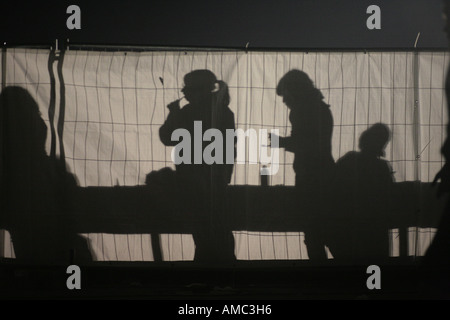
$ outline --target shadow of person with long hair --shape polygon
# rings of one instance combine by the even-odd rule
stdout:
[[[331,227],[327,228],[329,236],[327,243],[335,260],[357,263],[376,262],[387,260],[389,254],[389,239],[388,235],[389,221],[389,197],[394,181],[393,173],[390,164],[381,158],[385,156],[385,149],[390,139],[390,129],[382,123],[376,123],[361,134],[359,141],[360,151],[351,151],[347,153],[336,162],[336,167],[334,183],[334,205],[328,221]]]
[[[441,148],[441,153],[444,158],[445,162],[442,168],[436,175],[432,184],[433,186],[437,186],[437,196],[442,197],[446,196],[447,200],[435,235],[432,242],[428,248],[421,264],[422,287],[425,295],[432,298],[450,298],[450,121],[447,119],[446,132],[446,138]],[[449,41],[450,39],[450,1],[444,0],[443,14],[445,22],[444,30]],[[447,100],[447,114],[450,114],[450,66],[447,70],[445,85],[445,92]]]
[[[72,223],[70,215],[69,196],[76,184],[74,177],[69,174],[58,160],[50,158],[46,152],[47,127],[41,116],[38,105],[26,89],[14,86],[3,88],[0,94],[1,157],[2,161],[1,171],[2,227],[10,232],[16,259],[24,263],[41,264],[59,264],[66,265],[72,262],[84,262],[92,260],[86,241],[72,230]]]
[[[309,259],[319,261],[327,259],[322,231],[323,214],[326,210],[324,205],[327,201],[329,184],[332,179],[335,164],[333,158],[331,145],[333,126],[333,118],[329,106],[324,102],[322,93],[315,87],[313,82],[305,72],[295,69],[288,72],[280,79],[276,89],[277,94],[282,97],[285,104],[290,109],[289,118],[291,125],[291,135],[287,137],[279,137],[279,147],[294,154],[293,168],[295,172],[295,187],[298,198],[298,208],[304,216],[305,243],[307,247]],[[274,134],[270,134],[270,141],[274,140]]]
[[[228,106],[230,99],[227,86],[225,82],[217,80],[215,75],[210,70],[194,70],[184,76],[184,87],[182,91],[188,104],[181,106],[180,99],[168,104],[169,113],[159,132],[161,141],[167,146],[175,146],[174,153],[174,160],[176,165],[175,176],[178,191],[175,196],[187,214],[191,214],[195,227],[193,234],[195,245],[195,254],[194,261],[202,263],[231,262],[235,260],[234,249],[234,238],[228,226],[227,217],[224,211],[225,190],[231,179],[233,164],[226,163],[227,153],[234,150],[227,150],[226,138],[226,129],[235,129],[234,114]],[[220,131],[222,138],[222,142],[216,141],[217,137],[213,137],[212,142],[201,140],[201,145],[197,145],[196,136],[203,135],[210,129],[216,129]],[[186,133],[189,138],[186,148],[177,149],[178,143],[186,143],[185,138],[181,141],[173,139],[173,135],[176,130]],[[204,160],[204,153],[211,142],[224,151],[220,155],[215,148],[211,154],[213,162]]]

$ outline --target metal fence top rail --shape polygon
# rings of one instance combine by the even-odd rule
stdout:
[[[2,43],[3,49],[14,48],[30,49],[69,50],[105,51],[131,51],[135,52],[156,51],[165,51],[196,52],[196,51],[209,52],[283,52],[362,52],[366,53],[371,52],[440,52],[450,50],[446,47],[438,48],[420,48],[415,47],[395,48],[341,48],[335,47],[325,48],[292,48],[284,47],[276,48],[252,47],[250,42],[240,47],[209,47],[187,46],[153,46],[131,45],[109,44],[80,44],[65,42],[57,42],[50,44],[14,44]]]

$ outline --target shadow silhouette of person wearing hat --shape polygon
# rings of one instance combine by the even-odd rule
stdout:
[[[210,142],[202,140],[202,144],[199,149],[194,143],[195,129],[195,122],[201,123],[201,137],[209,129],[214,128],[220,130],[222,137],[226,137],[226,129],[235,129],[234,114],[228,106],[230,99],[227,86],[225,82],[217,80],[215,75],[210,70],[194,70],[184,76],[184,87],[182,91],[188,104],[181,107],[180,99],[168,104],[169,113],[159,132],[161,141],[167,146],[175,146],[180,142],[172,140],[172,133],[178,129],[185,129],[191,136],[191,150],[189,160],[176,164],[175,177],[177,188],[173,191],[183,210],[192,217],[194,228],[193,237],[195,244],[195,254],[194,261],[204,263],[227,261],[234,261],[234,240],[224,208],[225,190],[230,181],[233,170],[233,164],[226,164],[226,152],[234,150],[227,150],[225,140],[223,138],[223,159],[217,163],[207,164],[203,158],[203,152]]]

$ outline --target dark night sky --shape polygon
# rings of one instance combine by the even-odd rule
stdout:
[[[443,31],[442,0],[385,0],[381,1],[351,0],[292,0],[260,1],[240,0],[214,1],[167,1],[36,1],[31,4],[25,2],[11,1],[7,4],[2,4],[0,41],[13,45],[20,44],[46,44],[53,43],[55,39],[63,40],[69,38],[71,43],[85,44],[124,45],[226,47],[237,48],[244,47],[248,41],[251,48],[294,49],[360,48],[403,49],[413,48],[418,31],[421,35],[417,48],[447,48],[447,42]],[[65,21],[69,16],[65,9],[71,4],[77,4],[81,9],[81,30],[67,30]],[[366,12],[367,7],[374,4],[381,8],[381,30],[368,30],[365,22],[369,16]]]

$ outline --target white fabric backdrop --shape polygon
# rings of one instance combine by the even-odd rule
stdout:
[[[158,131],[168,112],[166,105],[182,96],[183,76],[194,69],[209,69],[229,85],[231,98],[230,107],[235,114],[236,127],[243,129],[278,128],[282,136],[290,134],[290,127],[287,109],[275,91],[278,80],[288,71],[295,68],[305,71],[319,88],[330,105],[334,120],[333,154],[336,161],[348,151],[357,150],[359,135],[373,123],[382,122],[388,125],[392,131],[392,140],[386,149],[386,158],[392,165],[397,182],[418,180],[429,183],[443,164],[440,148],[445,137],[446,103],[443,87],[449,58],[446,52],[418,52],[418,70],[414,66],[415,52],[247,52],[221,51],[213,52],[191,51],[117,52],[75,51],[65,52],[63,71],[66,93],[66,109],[63,141],[68,168],[75,174],[81,186],[143,185],[147,172],[169,166],[173,167],[170,157],[171,149],[163,146],[159,139]],[[50,98],[50,80],[47,66],[49,52],[45,50],[19,49],[7,49],[6,85],[18,85],[28,89],[39,105],[49,128],[48,109]],[[307,259],[302,233],[260,233],[240,231],[235,233],[238,259]],[[88,237],[99,260],[153,260],[149,235],[127,235],[127,246],[116,245],[124,240],[122,235],[89,234]],[[164,260],[189,260],[193,259],[194,245],[190,235],[160,235]],[[294,173],[292,168],[293,154],[282,151],[280,155],[280,169],[277,175],[270,177],[270,185],[294,185]],[[235,165],[232,184],[259,185],[259,164]],[[13,256],[10,243],[6,238],[5,256]],[[423,254],[429,241],[420,241],[421,249],[415,253]],[[414,117],[415,98],[418,98],[418,118]],[[414,79],[415,71],[418,76],[416,85]],[[57,88],[57,106],[60,97]],[[415,142],[416,131],[420,138]],[[420,237],[422,233],[413,232]]]

